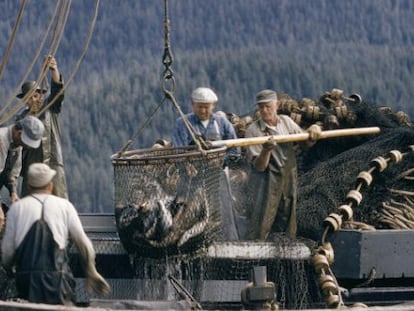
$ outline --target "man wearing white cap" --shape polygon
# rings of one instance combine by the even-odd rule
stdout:
[[[220,114],[212,113],[218,100],[218,98],[214,91],[206,87],[199,87],[192,91],[191,104],[193,112],[186,115],[186,118],[191,125],[195,132],[194,134],[202,138],[205,142],[212,141],[232,139],[237,138],[234,128],[230,121],[224,116]],[[237,240],[238,238],[231,202],[222,196],[231,195],[223,190],[220,193],[223,198],[221,206],[222,228],[223,235],[229,240]],[[193,138],[187,128],[182,118],[178,118],[176,124],[172,141],[173,146],[187,146],[193,144]],[[225,167],[220,182],[229,185],[229,171],[227,165],[239,161],[241,152],[239,147],[226,149],[226,154],[224,159]],[[220,189],[228,189],[224,185]]]
[[[284,232],[293,237],[296,235],[297,228],[296,219],[297,183],[296,149],[293,142],[277,144],[271,140],[262,145],[252,145],[247,148],[246,155],[253,168],[249,176],[249,188],[247,214],[249,212],[247,234],[247,240],[266,240],[271,232]],[[252,123],[245,132],[245,138],[275,135],[285,135],[301,133],[305,131],[289,117],[285,115],[278,115],[279,102],[276,91],[266,89],[256,93],[256,102],[260,115],[260,119]],[[309,133],[309,140],[304,144],[308,146],[313,145],[321,133],[321,128],[315,124],[307,129]]]
[[[21,158],[22,146],[29,148],[35,148],[39,147],[44,130],[43,123],[35,117],[31,116],[27,116],[27,117],[15,122],[16,123],[7,127],[0,128],[0,189],[4,186],[9,190],[11,204],[18,199],[17,190],[17,183],[21,168]]]
[[[215,107],[218,100],[218,97],[212,89],[205,87],[199,87],[192,91],[191,104],[193,112],[186,115],[186,118],[192,126],[196,135],[201,137],[205,141],[211,141],[231,139],[236,139],[237,137],[233,126],[229,120],[224,116],[213,113]],[[182,118],[181,117],[177,119],[172,139],[173,146],[187,146],[194,143],[193,138],[189,132]],[[225,161],[238,160],[240,156],[240,148],[229,148],[226,154]]]
[[[53,188],[53,178],[57,172],[44,163],[34,163],[29,166],[28,173],[28,183],[32,193],[13,204],[9,209],[2,245],[2,261],[4,266],[9,269],[15,268],[16,276],[16,287],[19,298],[38,303],[59,304],[70,304],[74,298],[75,281],[70,268],[67,255],[67,249],[70,237],[73,240],[78,249],[85,268],[87,286],[99,294],[106,294],[110,292],[110,287],[100,274],[96,271],[95,262],[95,252],[91,242],[85,233],[75,207],[66,199],[58,197],[52,194]]]

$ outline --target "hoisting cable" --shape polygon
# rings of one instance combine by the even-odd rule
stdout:
[[[43,48],[51,28],[56,17],[59,7],[59,2],[57,2],[53,13],[45,33],[32,61],[22,79],[19,85],[23,83],[26,80],[33,68],[35,63],[39,57],[40,53]],[[0,126],[4,125],[7,122],[21,109],[25,106],[27,101],[32,95],[34,90],[28,92],[19,103],[0,120]],[[14,100],[15,96],[19,91],[18,87],[12,94],[13,94],[7,101],[5,106],[0,110],[0,117]]]
[[[176,86],[174,74],[172,69],[172,65],[174,60],[171,50],[170,41],[170,23],[168,15],[168,0],[164,0],[164,50],[162,62],[165,68],[162,75],[162,89],[164,93],[164,97],[161,102],[156,108],[149,118],[146,121],[117,153],[117,157],[121,157],[124,152],[130,147],[133,141],[152,119],[156,113],[165,101],[166,99],[170,100],[181,116],[193,140],[196,144],[199,151],[202,152],[207,148],[207,146],[200,136],[196,136],[194,129],[185,116],[177,102],[173,94]]]
[[[208,148],[204,141],[200,135],[196,135],[194,129],[184,113],[183,113],[174,96],[175,86],[175,80],[173,72],[171,67],[173,62],[173,56],[171,51],[170,40],[170,23],[168,13],[168,0],[164,0],[164,28],[165,32],[164,41],[164,53],[162,62],[165,67],[163,75],[163,81],[162,86],[165,97],[171,101],[173,105],[180,115],[191,136],[197,147],[200,152],[204,152],[203,151]],[[169,90],[167,87],[167,82],[171,80],[171,87]]]

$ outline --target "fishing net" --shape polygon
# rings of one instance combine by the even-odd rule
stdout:
[[[178,148],[155,148],[127,152],[120,157],[113,157],[115,200],[115,214],[120,240],[129,253],[139,256],[151,257],[155,258],[180,254],[189,254],[204,250],[211,242],[220,238],[220,175],[222,170],[225,148],[214,149],[199,153],[195,146]]]
[[[240,307],[240,294],[243,287],[248,283],[252,269],[256,266],[266,266],[268,281],[275,282],[277,300],[281,307],[302,309],[319,301],[319,296],[309,261],[310,247],[305,244],[281,235],[274,236],[270,242],[237,241],[245,225],[245,204],[243,199],[246,194],[247,163],[242,161],[231,167],[224,178],[222,163],[224,149],[208,151],[206,155],[202,155],[192,147],[151,149],[129,152],[118,158],[113,158],[115,189],[115,217],[120,240],[131,258],[131,267],[133,271],[129,276],[135,281],[123,285],[122,293],[134,295],[134,299],[146,300],[179,299],[179,291],[175,290],[168,279],[172,276],[177,279],[197,301],[213,308],[223,308],[236,305]],[[180,245],[180,239],[183,235],[183,229],[178,226],[187,226],[185,217],[191,219],[190,224],[203,222],[208,214],[208,222],[203,231]],[[171,211],[172,223],[177,225],[166,233],[162,230],[168,225],[168,220],[163,219],[165,211],[160,211],[160,205]],[[189,211],[188,215],[174,216],[177,202],[181,202]],[[228,222],[223,217],[223,212],[234,211],[234,223]],[[238,233],[229,237],[232,225]],[[204,203],[208,210],[200,213],[200,206],[204,208]],[[143,219],[147,219],[150,225],[146,224]],[[148,210],[141,209],[149,206]]]
[[[381,133],[374,136],[338,138],[320,141],[312,148],[299,157],[298,229],[298,235],[315,240],[320,239],[322,232],[322,223],[324,218],[345,202],[346,194],[356,186],[358,174],[362,171],[367,171],[372,165],[371,161],[380,156],[386,158],[393,149],[406,154],[400,163],[390,163],[383,172],[375,171],[373,175],[373,182],[370,187],[361,191],[363,198],[359,206],[354,209],[354,219],[380,229],[385,227],[378,222],[378,215],[382,206],[382,202],[388,201],[392,197],[391,188],[407,191],[412,191],[412,183],[399,177],[404,172],[413,167],[413,153],[410,146],[414,144],[414,132],[411,126],[402,125],[394,119],[394,115],[385,113],[369,103],[363,103],[354,109],[357,111],[359,126],[370,126],[375,125],[381,127]]]

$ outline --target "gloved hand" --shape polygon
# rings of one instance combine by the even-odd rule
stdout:
[[[263,150],[268,151],[272,151],[277,145],[277,143],[273,140],[270,138],[263,144],[262,143]]]
[[[111,287],[110,286],[102,276],[101,276],[94,268],[87,271],[86,280],[86,288],[88,292],[91,292],[92,289],[96,294],[104,296],[108,295],[111,291]]]
[[[307,131],[309,134],[309,140],[314,141],[318,140],[320,137],[322,133],[322,130],[320,126],[316,124],[312,124],[307,130]]]

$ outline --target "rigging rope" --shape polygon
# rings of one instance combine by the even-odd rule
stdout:
[[[27,78],[32,70],[36,61],[38,60],[40,53],[43,48],[57,14],[60,6],[60,2],[57,2],[53,13],[45,33],[37,50],[31,64],[29,66],[20,82],[18,87],[14,91],[11,96],[7,101],[4,107],[0,111],[0,116],[4,114],[5,110],[9,107],[14,100],[15,96],[19,92],[20,86]],[[19,103],[0,120],[0,126],[4,125],[7,122],[20,110],[25,106],[28,99],[32,96],[33,92],[28,92]]]
[[[95,5],[94,14],[82,52],[67,80],[57,95],[45,106],[40,110],[36,116],[38,116],[45,112],[48,108],[54,104],[59,97],[66,89],[74,77],[85,55],[91,40],[93,32],[96,22],[99,10],[100,0],[96,0]],[[58,47],[63,36],[63,31],[69,15],[71,1],[67,2],[63,1],[65,5],[59,6],[61,7],[59,16],[51,42],[50,54],[54,55]],[[10,120],[12,116],[25,106],[28,99],[33,94],[34,89],[26,94],[16,107],[4,118],[0,121],[0,125]],[[46,34],[42,43],[38,50],[37,54],[30,67],[31,70],[35,61],[38,57],[50,30],[52,23],[55,18],[58,6],[57,5]],[[41,79],[43,80],[46,75],[46,61],[43,65],[41,73],[37,81]],[[27,74],[23,80],[27,79]],[[17,94],[18,90],[14,93]]]
[[[95,3],[94,15],[90,25],[89,28],[88,34],[81,54],[67,80],[60,91],[59,92],[51,102],[41,109],[37,115],[38,116],[45,112],[50,106],[52,106],[59,97],[66,89],[73,79],[75,75],[78,70],[81,63],[88,49],[92,36],[96,23],[97,17],[99,12],[100,0],[96,0]]]
[[[26,4],[26,0],[22,0],[17,19],[13,28],[12,34],[8,43],[5,54],[0,65],[0,78],[2,77],[6,63],[7,63],[16,35],[17,30],[20,25],[23,14],[24,9]]]

